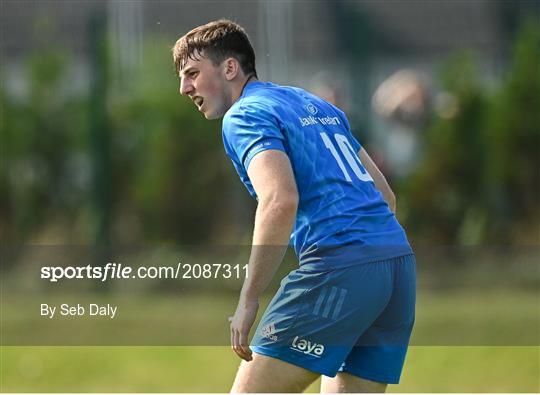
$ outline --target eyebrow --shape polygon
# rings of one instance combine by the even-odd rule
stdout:
[[[191,66],[186,69],[185,69],[180,72],[181,76],[183,76],[191,72],[192,71],[196,70],[196,67],[192,66]]]

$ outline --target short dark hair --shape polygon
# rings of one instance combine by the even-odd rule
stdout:
[[[245,30],[239,25],[227,19],[220,19],[200,26],[192,30],[179,39],[172,48],[173,56],[177,74],[179,74],[189,59],[196,60],[198,54],[203,53],[205,57],[209,58],[216,67],[228,57],[237,59],[244,74],[257,76],[255,65],[255,53]]]

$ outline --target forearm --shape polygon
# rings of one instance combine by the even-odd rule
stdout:
[[[383,198],[389,206],[390,210],[395,213],[396,213],[396,199],[394,194],[390,188],[385,186],[387,186],[388,185],[385,179],[383,184],[382,181],[378,186],[376,182],[375,181],[376,186],[381,192]]]
[[[251,301],[256,300],[269,284],[281,262],[286,251],[296,214],[297,202],[293,199],[282,201],[260,201],[256,212],[253,239],[253,244],[249,261],[248,270],[248,275],[245,280],[242,289],[240,301]]]
[[[392,212],[396,213],[396,200],[395,195],[389,185],[386,179],[364,149],[362,148],[358,153],[361,161],[364,166],[372,178],[376,187],[381,193],[384,199]]]

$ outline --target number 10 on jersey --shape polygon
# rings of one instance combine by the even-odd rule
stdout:
[[[339,134],[334,134],[334,138],[343,156],[352,170],[360,181],[373,181],[373,179],[363,166],[357,154],[352,147],[346,136]],[[325,132],[321,132],[320,135],[325,145],[330,151],[344,175],[347,181],[352,182],[352,180],[347,169],[331,139]]]

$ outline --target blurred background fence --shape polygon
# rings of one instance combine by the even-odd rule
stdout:
[[[538,1],[354,2],[233,1],[229,2],[111,1],[2,1],[1,137],[3,162],[0,177],[0,226],[2,240],[7,243],[69,244],[168,243],[249,243],[250,225],[254,207],[238,182],[221,148],[220,123],[205,121],[179,93],[169,48],[179,36],[198,24],[219,17],[230,17],[245,26],[255,44],[260,78],[306,87],[339,104],[349,113],[356,136],[370,150],[397,190],[399,216],[415,244],[539,244],[540,214],[540,41]]]
[[[397,190],[399,216],[415,244],[539,244],[540,139],[540,60],[539,3],[535,1],[356,2],[188,1],[3,1],[2,6],[1,130],[2,164],[0,175],[0,231],[4,243],[68,244],[182,243],[248,243],[253,205],[236,179],[221,146],[220,122],[207,122],[178,92],[178,81],[173,72],[170,47],[178,37],[196,25],[218,17],[230,17],[245,26],[255,44],[260,78],[305,87],[337,103],[349,113],[356,136],[372,153]]]

